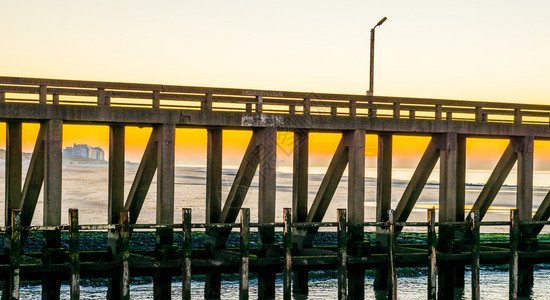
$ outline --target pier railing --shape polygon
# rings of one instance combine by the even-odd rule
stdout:
[[[475,211],[464,222],[435,222],[435,209],[428,209],[428,222],[395,222],[391,209],[388,222],[366,222],[358,224],[347,224],[345,209],[338,209],[337,222],[298,223],[292,222],[290,209],[284,209],[282,223],[250,223],[250,209],[243,208],[241,212],[241,223],[192,224],[190,209],[182,209],[182,224],[129,224],[127,211],[121,212],[119,224],[101,225],[80,225],[78,221],[78,211],[74,209],[69,210],[69,224],[58,226],[21,226],[20,210],[11,210],[11,226],[0,228],[6,235],[5,251],[0,263],[0,269],[4,282],[3,293],[9,293],[12,299],[18,299],[21,280],[58,276],[69,280],[71,299],[79,299],[81,273],[87,277],[108,277],[117,275],[120,279],[120,288],[116,291],[122,299],[130,299],[130,277],[150,275],[161,272],[181,276],[183,299],[191,299],[191,275],[213,272],[238,273],[240,298],[247,299],[249,292],[249,269],[257,271],[259,266],[268,267],[283,274],[283,299],[291,299],[292,287],[292,271],[296,268],[300,270],[315,269],[336,269],[338,281],[338,299],[347,299],[347,271],[350,266],[368,269],[384,266],[389,271],[388,298],[396,299],[398,282],[396,267],[419,266],[428,268],[427,285],[428,299],[437,299],[436,268],[451,264],[469,264],[471,268],[472,299],[480,299],[479,278],[480,262],[498,264],[508,263],[510,278],[509,291],[511,297],[517,295],[519,259],[534,263],[550,261],[550,251],[543,247],[525,247],[530,227],[548,225],[549,221],[519,222],[517,210],[511,210],[510,221],[480,222],[479,212]],[[156,252],[165,250],[138,251],[130,249],[131,231],[144,229],[148,230],[161,229],[182,230],[182,239],[175,256],[166,260],[147,260],[133,263],[129,260],[134,254],[155,256]],[[205,257],[201,249],[192,247],[191,238],[195,229],[238,228],[240,232],[239,246],[230,258],[216,257],[211,258]],[[307,228],[336,227],[336,242],[317,254],[304,254],[295,246],[293,235],[301,235]],[[250,234],[251,228],[267,228],[282,228],[282,243],[279,257],[260,257],[251,244]],[[42,253],[24,253],[22,243],[29,231],[53,232],[68,231],[68,248],[48,249],[45,244]],[[115,239],[119,247],[109,253],[96,253],[96,257],[88,251],[80,252],[80,231],[110,231],[109,239]],[[348,241],[348,230],[351,226],[383,228],[378,233],[384,246],[374,245],[368,253],[357,254],[357,245]],[[508,226],[510,230],[509,242],[482,245],[490,250],[481,251],[480,236],[480,226]],[[420,227],[426,229],[426,244],[400,245],[397,241],[396,227]],[[450,228],[455,228],[454,232],[470,232],[461,248],[457,250],[455,237],[445,241],[444,232]],[[22,256],[42,258],[42,263],[23,263]],[[54,253],[58,258],[45,257]]]
[[[379,96],[372,96],[345,94],[311,93],[267,90],[257,90],[150,84],[27,78],[0,76],[0,102],[13,102],[58,105],[80,105],[166,109],[217,111],[249,113],[265,113],[303,115],[321,115],[355,117],[367,117],[405,119],[455,120],[460,121],[508,123],[521,124],[550,124],[550,106],[506,103]]]

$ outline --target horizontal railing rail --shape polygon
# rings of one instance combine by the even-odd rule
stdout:
[[[0,102],[13,102],[61,105],[83,105],[196,110],[309,115],[329,115],[333,116],[444,120],[546,125],[550,124],[550,105],[543,105],[418,98],[321,93],[310,93],[285,91],[241,89],[149,84],[29,78],[0,76]]]

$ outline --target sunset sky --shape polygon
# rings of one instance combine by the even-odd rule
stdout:
[[[364,94],[367,89],[368,75],[369,31],[384,15],[389,18],[376,32],[375,95],[439,98],[549,104],[550,54],[550,1],[463,1],[459,2],[427,1],[276,1],[4,1],[0,6],[3,13],[0,20],[2,47],[0,58],[1,76],[12,76],[154,83],[186,85]],[[202,130],[177,129],[177,164],[202,164],[205,160],[206,131]],[[108,127],[64,126],[64,146],[85,143],[108,149]],[[493,166],[508,142],[501,140],[470,140],[468,144],[469,163],[491,161],[480,168]],[[403,166],[414,165],[428,142],[427,138],[396,137],[394,149],[396,164]],[[338,135],[314,134],[311,139],[311,165],[326,165],[338,142]],[[251,132],[226,132],[224,139],[224,159],[227,164],[238,165]],[[127,128],[127,160],[139,161],[151,129]],[[279,164],[291,165],[291,133],[279,133]],[[535,152],[537,163],[550,171],[550,142],[537,142]],[[24,150],[30,153],[38,129],[36,125],[26,125]],[[367,166],[375,163],[376,136],[367,135]],[[5,125],[0,123],[0,149],[5,147]]]

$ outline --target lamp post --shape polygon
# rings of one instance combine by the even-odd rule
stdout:
[[[367,96],[373,96],[374,71],[374,48],[375,32],[375,28],[383,24],[387,19],[387,17],[383,17],[371,30],[370,49],[370,62],[369,83],[369,89],[367,92]]]

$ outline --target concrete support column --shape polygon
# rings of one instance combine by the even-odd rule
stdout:
[[[305,222],[308,214],[308,178],[309,136],[309,132],[301,130],[294,132],[293,168],[293,183],[292,206],[292,222]],[[308,293],[308,271],[295,271],[293,281],[293,293],[305,297]],[[294,247],[299,246],[295,244]]]
[[[43,226],[61,225],[62,178],[62,130],[63,124],[62,120],[54,119],[45,122],[46,129],[46,133],[44,137],[44,190],[43,213]],[[57,263],[59,259],[60,246],[60,231],[43,231],[44,242],[43,255],[43,264]],[[61,280],[49,277],[42,280],[42,299],[59,299]]]
[[[445,133],[437,136],[437,147],[440,153],[439,214],[439,222],[452,222],[456,220],[457,210],[457,133]],[[438,298],[443,299],[452,299],[454,296],[455,278],[455,269],[453,265],[440,265],[438,268]],[[454,228],[450,226],[440,226],[438,245],[438,252],[448,253],[452,253],[455,247],[455,243]]]
[[[124,205],[125,146],[125,127],[122,125],[111,125],[109,133],[109,154],[108,185],[108,224],[119,224],[120,214]],[[109,279],[107,298],[113,300],[120,299],[121,295],[121,285],[120,272],[116,271]],[[120,253],[122,240],[118,230],[113,230],[108,232],[108,246],[111,253],[117,259]]]
[[[169,124],[156,125],[158,130],[157,141],[157,189],[156,220],[157,224],[173,224],[174,220],[174,188],[175,166],[175,125]],[[170,229],[158,229],[156,241],[156,260],[167,260],[177,255],[177,247],[173,246],[173,231]],[[153,277],[155,299],[171,299],[171,276],[167,276],[163,274],[159,274]]]
[[[364,222],[365,180],[365,144],[366,132],[363,130],[356,130],[345,132],[343,137],[348,141],[348,218],[349,230],[348,234],[349,238],[348,242],[351,246],[347,249],[356,249],[361,248],[361,243],[363,243],[363,236],[364,230],[363,226],[356,224]],[[365,269],[358,269],[350,268],[348,271],[348,294],[351,299],[364,299]]]
[[[276,154],[277,132],[275,127],[261,128],[257,132],[261,134],[261,139],[259,153],[259,192],[258,215],[258,222],[263,223],[271,223],[275,221],[276,182]],[[258,299],[275,299],[275,281],[276,273],[270,272],[260,272],[258,275]],[[259,241],[258,243],[260,255],[266,257],[272,257],[277,256],[278,251],[274,251],[274,228],[259,228]]]
[[[462,135],[457,135],[457,158],[456,189],[457,187],[456,196],[456,214],[455,221],[463,221],[465,218],[465,186],[466,164],[466,137]],[[465,283],[464,278],[465,265],[457,265],[455,268],[455,287],[464,288]]]
[[[22,122],[6,122],[6,145],[5,168],[5,226],[11,226],[11,209],[20,209],[21,199],[22,177]]]
[[[221,210],[222,172],[222,129],[208,129],[207,134],[207,151],[206,184],[206,213],[205,220],[207,224],[219,222]],[[206,299],[219,299],[221,295],[221,274],[218,273],[206,274],[204,297]],[[207,246],[211,256],[215,246],[219,231],[213,230],[214,231],[207,230]]]
[[[516,206],[518,210],[519,222],[532,221],[533,199],[533,166],[534,158],[533,154],[534,146],[534,137],[519,137],[514,139],[517,153],[517,191]],[[533,264],[525,263],[520,260],[518,274],[518,297],[529,297],[533,286]],[[519,251],[534,251],[537,247],[537,238],[531,238],[529,230],[531,226],[520,226],[520,234]]]
[[[378,149],[377,172],[376,212],[376,222],[384,222],[388,221],[388,210],[391,209],[391,192],[392,170],[392,135],[386,134],[378,134]],[[374,288],[378,290],[387,290],[390,277],[387,268],[377,268],[375,271],[375,275]],[[380,243],[383,249],[387,250],[387,230],[377,227],[376,230],[376,241]]]

